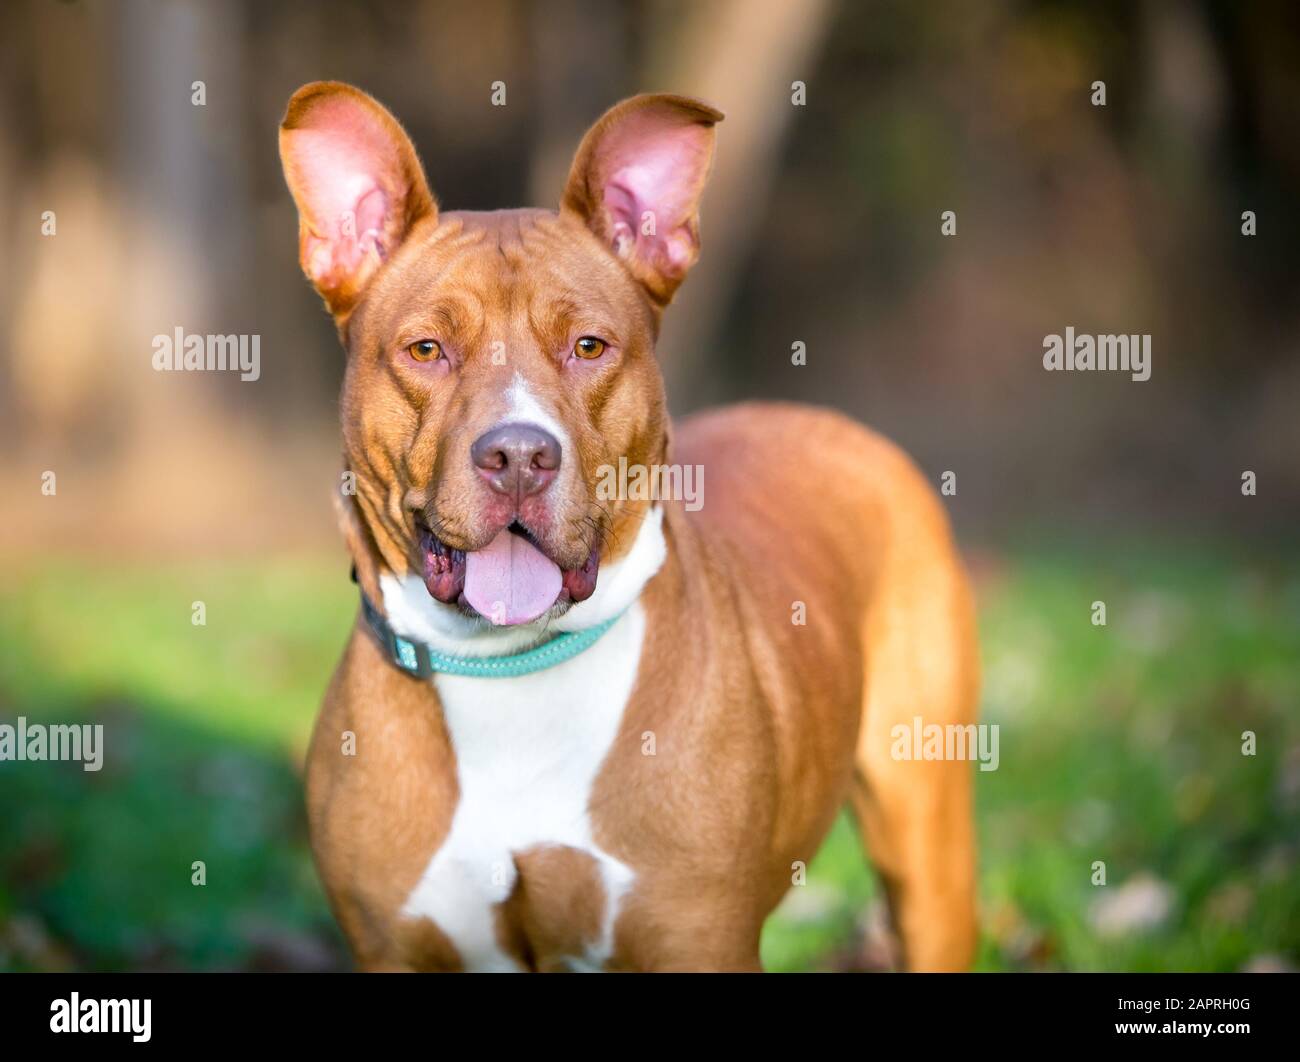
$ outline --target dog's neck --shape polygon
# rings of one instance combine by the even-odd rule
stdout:
[[[658,504],[648,509],[627,555],[601,569],[593,596],[558,617],[543,616],[531,623],[510,627],[499,627],[432,598],[421,579],[411,572],[401,576],[384,571],[379,577],[384,610],[392,630],[406,639],[423,643],[443,653],[464,656],[493,656],[517,653],[541,643],[555,633],[590,628],[618,616],[636,601],[646,584],[664,563],[667,549],[663,526],[663,508]]]

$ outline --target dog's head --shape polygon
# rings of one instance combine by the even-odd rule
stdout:
[[[300,213],[300,263],[336,320],[348,357],[342,400],[345,458],[355,480],[353,551],[382,570],[417,573],[435,600],[512,625],[559,613],[593,594],[602,564],[619,558],[650,502],[600,496],[602,468],[661,465],[667,444],[663,386],[653,352],[660,314],[699,253],[698,203],[712,157],[717,110],[673,94],[637,96],[613,107],[590,129],[577,151],[559,209],[440,214],[415,151],[398,122],[371,97],[348,85],[326,82],[305,86],[291,98],[279,137],[285,176]]]

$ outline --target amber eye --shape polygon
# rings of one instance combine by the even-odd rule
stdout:
[[[575,356],[588,360],[597,358],[606,350],[607,344],[603,341],[597,338],[589,336],[584,336],[575,343],[573,352]]]
[[[422,362],[427,362],[436,360],[442,356],[441,346],[436,341],[428,340],[423,340],[412,343],[407,347],[407,351],[414,360]]]

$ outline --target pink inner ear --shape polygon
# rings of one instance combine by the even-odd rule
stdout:
[[[706,129],[693,122],[666,120],[661,114],[649,113],[627,119],[602,146],[598,172],[605,174],[603,200],[609,215],[612,241],[619,255],[640,257],[670,275],[683,274],[692,262],[698,247],[691,227],[709,161],[710,138]],[[655,234],[643,233],[645,213],[653,214]]]
[[[310,125],[293,130],[291,141],[299,194],[310,232],[304,240],[304,267],[317,284],[337,283],[357,272],[370,250],[382,258],[389,251],[384,242],[396,198],[404,192],[400,158],[385,129],[374,118],[347,99],[322,103],[311,117]]]

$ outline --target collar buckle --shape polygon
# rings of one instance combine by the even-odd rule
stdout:
[[[361,599],[363,613],[368,625],[391,661],[402,670],[416,677],[427,678],[433,674],[433,669],[426,645],[400,637],[363,592]]]

